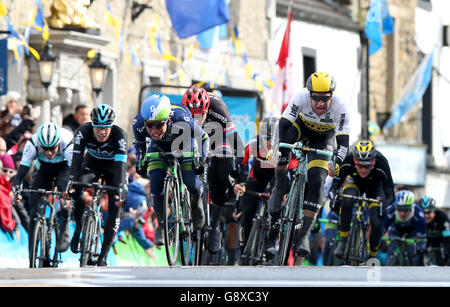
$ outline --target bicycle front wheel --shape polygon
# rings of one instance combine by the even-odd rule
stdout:
[[[85,267],[93,255],[93,251],[92,253],[94,242],[93,243],[94,238],[96,229],[96,223],[95,216],[91,212],[87,212],[85,216],[82,228],[81,236],[80,241],[81,246],[80,267]]]
[[[193,247],[193,243],[192,236],[193,232],[192,215],[189,194],[186,187],[184,187],[186,193],[183,193],[181,205],[181,212],[182,216],[180,238],[180,250],[182,265],[190,265],[191,252]]]
[[[34,227],[33,232],[32,240],[30,245],[31,247],[29,259],[30,259],[30,268],[40,268],[44,267],[44,263],[47,259],[46,248],[46,228],[45,221],[38,219]]]
[[[174,177],[169,177],[166,181],[164,192],[163,229],[164,235],[164,239],[166,255],[169,266],[175,265],[178,256],[179,244],[179,230],[181,218],[180,209],[179,186]]]

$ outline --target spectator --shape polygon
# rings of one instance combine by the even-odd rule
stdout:
[[[128,179],[129,183],[136,181],[138,178],[142,178],[141,177],[137,172],[136,168],[138,163],[138,160],[136,159],[129,161],[127,166],[128,174]]]
[[[28,232],[29,222],[30,220],[29,215],[24,206],[22,202],[12,203],[10,198],[12,216],[15,222],[15,226],[14,228],[17,237],[20,242],[20,225],[23,225]],[[0,161],[2,162],[2,166],[1,170],[2,176],[8,183],[10,188],[10,193],[12,196],[12,187],[10,183],[11,178],[16,174],[16,170],[14,162],[10,155],[5,154],[0,156]]]
[[[75,107],[75,112],[76,113],[67,115],[63,120],[63,128],[69,129],[70,130],[74,133],[79,127],[81,125],[85,123],[90,122],[90,114],[89,110],[87,106],[83,104],[80,104]]]
[[[119,230],[118,232],[128,230],[133,235],[136,240],[143,248],[149,257],[156,260],[156,257],[153,253],[153,244],[146,236],[142,226],[147,223],[144,218],[144,213],[147,209],[147,194],[143,187],[140,183],[135,181],[135,182],[130,183],[126,199],[121,216],[121,220]],[[148,180],[147,181],[146,185],[149,185]]]
[[[21,118],[20,114],[22,110],[18,105],[19,99],[20,101],[21,95],[17,92],[13,91],[9,91],[7,94],[2,97],[2,105],[3,109],[0,113],[0,136],[4,136],[8,134],[13,129],[20,124]]]
[[[0,227],[3,231],[8,233],[12,232],[15,228],[16,222],[13,217],[12,211],[11,198],[12,188],[8,178],[8,172],[3,172],[4,169],[9,170],[3,165],[3,161],[8,160],[4,157],[8,155],[2,155],[0,158],[1,171],[0,178]]]
[[[11,132],[4,136],[4,138],[7,144],[7,148],[10,149],[22,139],[27,132],[31,132],[35,124],[34,120],[40,117],[41,111],[41,107],[34,107],[31,105],[26,105],[23,109],[21,115],[21,120],[20,124],[11,131]]]

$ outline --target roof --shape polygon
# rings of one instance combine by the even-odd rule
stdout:
[[[362,30],[361,26],[351,18],[351,13],[345,8],[335,3],[331,0],[277,0],[276,13],[278,17],[286,17],[289,4],[291,1],[294,11],[294,20],[298,20],[317,24],[350,31],[358,32]]]

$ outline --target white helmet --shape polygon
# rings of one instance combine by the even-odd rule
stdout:
[[[51,122],[46,122],[39,127],[38,132],[38,139],[41,146],[47,148],[51,148],[55,146],[59,143],[60,139],[60,128],[55,124]]]

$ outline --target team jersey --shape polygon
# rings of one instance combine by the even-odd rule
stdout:
[[[360,187],[367,187],[371,186],[382,185],[384,193],[384,206],[390,205],[395,199],[394,185],[388,161],[378,150],[375,157],[376,161],[373,168],[369,174],[369,176],[365,178],[360,177],[356,169],[355,163],[353,158],[353,154],[348,154],[340,167],[339,173],[339,177],[335,177],[333,180],[331,189],[334,195],[339,188],[340,188],[347,177],[349,176],[354,178],[356,184]]]
[[[22,159],[20,164],[27,167],[31,167],[34,160],[37,160],[37,169],[40,163],[48,163],[53,164],[65,162],[70,166],[72,162],[73,140],[73,133],[65,128],[60,128],[60,137],[59,150],[53,159],[50,160],[46,158],[44,152],[41,147],[38,139],[38,135],[36,132],[26,143],[23,152]]]
[[[297,116],[304,123],[307,128],[320,134],[329,132],[330,131],[334,131],[335,135],[349,135],[349,113],[342,99],[337,95],[333,95],[329,110],[325,113],[319,116],[313,111],[311,102],[310,93],[306,88],[292,97],[287,107],[283,112],[282,117],[287,118],[294,126]]]
[[[405,236],[411,238],[419,239],[418,243],[420,248],[424,249],[426,245],[426,227],[424,213],[422,209],[414,202],[413,210],[414,210],[413,216],[407,221],[402,221],[397,218],[395,212],[395,205],[388,206],[386,219],[384,221],[384,229],[388,229],[389,235],[392,236]]]
[[[125,163],[127,162],[127,136],[125,131],[121,128],[115,125],[112,126],[111,132],[109,138],[103,143],[97,141],[94,134],[92,123],[89,122],[80,126],[78,130],[75,132],[74,143],[72,165],[71,169],[74,176],[74,180],[77,181],[81,173],[81,165],[85,151],[87,151],[87,154],[96,159],[107,161]],[[116,171],[120,172],[121,167]]]
[[[48,164],[52,166],[65,163],[69,167],[71,167],[73,150],[73,136],[72,132],[64,128],[60,128],[60,138],[59,149],[54,158],[50,160],[46,158],[39,142],[37,133],[32,136],[26,143],[24,149],[19,169],[16,176],[12,178],[11,183],[13,186],[21,184],[29,171],[34,161],[35,161],[35,168],[39,170],[41,165]]]
[[[219,152],[226,152],[242,158],[244,148],[243,143],[238,134],[237,127],[233,122],[227,106],[221,98],[212,93],[208,93],[210,100],[210,104],[205,122],[203,127],[207,133],[211,133],[210,128],[215,126],[211,123],[218,123],[222,128],[223,137],[222,142],[212,142],[211,149],[212,154]],[[214,138],[211,134],[211,142]]]
[[[202,142],[202,146],[208,139],[208,136],[198,124],[194,120],[190,111],[185,106],[172,104],[172,108],[169,117],[167,130],[162,139],[154,142],[160,143],[165,147],[173,142],[177,138],[186,133],[183,128],[189,127],[190,131],[190,137],[200,138]],[[135,137],[134,142],[139,160],[142,154],[146,152],[147,147],[146,138],[151,138],[146,128],[146,123],[139,112],[135,117],[132,123],[133,132]],[[207,152],[202,152],[202,157],[206,157]],[[184,122],[187,126],[183,125]],[[176,123],[182,123],[177,125]]]
[[[444,238],[443,232],[450,229],[450,221],[447,215],[443,211],[439,210],[435,210],[435,216],[432,222],[426,225],[427,227],[427,237],[428,245],[434,247],[439,247]]]

